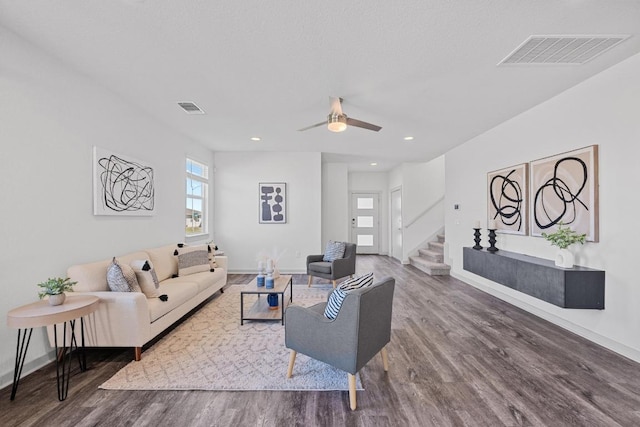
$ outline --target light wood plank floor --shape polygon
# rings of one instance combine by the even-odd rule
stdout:
[[[471,287],[451,277],[429,277],[418,270],[382,256],[358,256],[358,273],[374,271],[376,277],[391,276],[396,277],[392,339],[388,348],[390,371],[385,375],[380,357],[373,358],[361,372],[365,391],[358,392],[358,410],[349,410],[348,392],[287,392],[113,391],[99,390],[98,386],[132,359],[132,350],[114,349],[91,349],[89,353],[87,372],[72,374],[68,399],[63,402],[56,401],[55,368],[52,364],[24,378],[14,402],[9,401],[10,387],[0,390],[0,426],[119,426],[123,425],[178,426],[429,426],[636,426],[640,425],[640,365]],[[245,283],[254,276],[231,274],[229,283]],[[306,275],[295,275],[294,283],[306,286]],[[284,376],[288,360],[282,360]]]

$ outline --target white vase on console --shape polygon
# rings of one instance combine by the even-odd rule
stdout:
[[[572,252],[565,248],[566,249],[559,249],[556,254],[555,261],[555,265],[559,267],[566,268],[572,268],[574,265],[574,256]]]

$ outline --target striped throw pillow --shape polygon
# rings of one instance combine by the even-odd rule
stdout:
[[[202,272],[212,271],[209,261],[208,245],[200,245],[198,246],[186,246],[176,249],[175,254],[178,258],[178,275],[182,276]]]
[[[107,283],[112,292],[140,292],[141,290],[137,280],[136,275],[132,268],[126,264],[120,264],[114,256],[112,263],[108,266],[107,273]]]
[[[323,262],[331,262],[337,259],[340,259],[344,257],[345,249],[346,246],[344,242],[336,242],[330,240],[327,244],[323,258]]]
[[[337,316],[344,300],[349,293],[355,290],[370,286],[373,284],[373,272],[351,279],[347,280],[339,285],[331,294],[326,305],[324,315],[330,319],[335,319]]]

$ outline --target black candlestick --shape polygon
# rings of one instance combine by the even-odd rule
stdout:
[[[480,228],[474,228],[475,232],[474,233],[474,238],[475,244],[473,247],[473,249],[477,250],[481,250],[483,248],[480,244],[481,238]]]
[[[495,229],[489,229],[489,241],[490,247],[487,248],[487,251],[491,252],[495,252],[499,250],[495,245],[496,241],[496,236]]]

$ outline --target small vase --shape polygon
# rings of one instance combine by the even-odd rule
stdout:
[[[268,304],[270,310],[277,310],[278,308],[278,294],[272,293],[273,294],[268,294],[267,299]]]
[[[555,265],[559,267],[566,268],[572,268],[574,265],[574,254],[567,249],[559,249],[556,255],[555,260]]]
[[[49,304],[53,306],[55,306],[60,305],[64,303],[66,297],[65,293],[61,293],[61,294],[50,295],[48,299]]]

